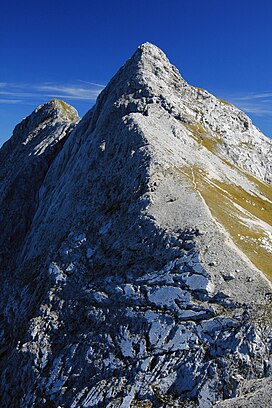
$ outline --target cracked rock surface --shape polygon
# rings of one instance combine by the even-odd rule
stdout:
[[[99,96],[96,104],[71,131],[78,119],[72,110],[62,124],[56,120],[54,110],[49,113],[48,123],[38,118],[33,127],[44,128],[37,144],[31,135],[29,149],[18,163],[18,169],[30,171],[27,188],[34,187],[36,200],[27,225],[9,250],[8,261],[1,277],[9,276],[1,293],[1,403],[3,407],[198,407],[227,406],[262,390],[270,393],[272,331],[270,310],[272,296],[271,283],[234,242],[225,225],[214,214],[201,183],[204,179],[224,190],[223,181],[260,195],[256,179],[268,188],[271,177],[271,142],[252,125],[250,119],[233,106],[187,84],[158,48],[146,42],[119,71]],[[20,204],[25,200],[17,195],[2,201],[0,210],[13,207],[17,218],[29,210]],[[11,163],[13,152],[12,139],[1,150],[5,163]],[[39,167],[46,170],[36,179],[36,171],[28,166],[36,156],[40,158]],[[3,189],[13,191],[13,173],[5,172]],[[5,219],[6,231],[14,230],[13,218],[8,212]],[[61,145],[50,159],[45,155],[58,141]],[[269,223],[259,219],[260,226],[268,229]],[[19,145],[17,156],[23,154],[23,147]],[[33,201],[28,192],[29,206]]]
[[[37,108],[34,112],[15,127],[12,137],[4,144],[0,151],[0,206],[1,210],[0,217],[1,230],[0,243],[0,258],[2,266],[7,267],[14,257],[16,251],[20,247],[29,228],[38,205],[38,195],[45,176],[51,164],[79,119],[75,109],[63,102],[55,99]]]

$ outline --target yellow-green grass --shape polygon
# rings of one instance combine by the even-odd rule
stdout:
[[[208,150],[213,153],[216,152],[216,147],[217,149],[218,144],[222,143],[222,139],[213,136],[208,133],[201,124],[197,123],[194,123],[190,124],[185,124],[185,125],[191,132],[193,139],[197,141],[200,145],[204,147]]]
[[[250,142],[245,142],[243,141],[239,143],[240,148],[241,147],[245,147],[250,149],[254,149],[255,146],[254,143]]]
[[[261,181],[246,171],[237,167],[219,154],[217,148],[218,144],[222,143],[222,139],[214,137],[207,132],[201,124],[197,123],[184,125],[191,131],[193,139],[212,153],[219,157],[226,164],[237,171],[253,184],[251,192],[246,191],[240,186],[216,180],[209,180],[207,176],[198,167],[180,169],[183,174],[192,179],[194,174],[194,182],[196,183],[197,189],[204,199],[210,209],[213,216],[223,225],[239,248],[245,253],[250,260],[272,280],[272,254],[264,247],[260,245],[263,238],[267,237],[262,221],[272,226],[272,185]]]
[[[59,99],[55,99],[61,106],[67,115],[68,119],[72,121],[76,119],[75,114],[72,110],[72,108],[65,102]]]
[[[267,236],[264,228],[261,221],[265,222],[272,226],[272,203],[259,196],[254,193],[250,194],[241,187],[216,180],[209,180],[207,174],[195,166],[191,168],[187,167],[178,170],[195,182],[196,188],[199,192],[205,201],[215,219],[227,230],[235,244],[239,247],[258,269],[265,273],[268,278],[272,281],[272,254],[265,247],[261,246],[261,240]],[[272,187],[257,180],[256,185],[262,187],[262,194],[272,196]]]
[[[272,185],[264,182],[258,179],[252,175],[244,171],[241,172],[247,177],[249,181],[253,182],[257,187],[260,193],[265,197],[272,203]]]

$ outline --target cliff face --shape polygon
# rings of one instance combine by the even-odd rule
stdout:
[[[0,151],[0,206],[1,210],[0,219],[1,226],[0,249],[1,265],[7,268],[21,244],[30,226],[38,204],[38,193],[48,169],[70,133],[79,119],[75,109],[61,101],[53,100],[35,109],[33,113],[16,126],[12,136],[3,146]]]
[[[45,126],[42,134],[17,163],[21,173],[27,169],[29,194],[25,210],[19,187],[12,188],[14,175],[4,170],[4,188],[17,193],[1,202],[7,235],[17,230],[8,209],[15,208],[16,217],[30,212],[22,230],[9,249],[8,278],[2,295],[3,327],[1,363],[3,406],[119,407],[148,406],[212,406],[217,401],[238,396],[246,380],[271,376],[271,319],[269,313],[272,292],[270,283],[260,272],[271,274],[271,142],[254,127],[248,117],[233,106],[187,84],[158,48],[146,42],[119,71],[98,98],[96,106],[85,116],[72,132],[61,149],[56,147],[54,155],[45,155],[59,139],[64,139],[77,119],[74,115],[56,129],[41,118],[33,128]],[[11,139],[1,150],[4,165],[10,169],[14,150]],[[32,142],[19,124],[18,137]],[[45,169],[38,176],[32,160],[39,156],[38,169]],[[20,145],[16,157],[25,152]]]

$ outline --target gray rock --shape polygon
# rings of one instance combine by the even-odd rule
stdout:
[[[15,127],[12,137],[3,145],[0,151],[0,206],[1,210],[0,217],[1,230],[0,247],[0,257],[3,270],[8,269],[14,257],[14,251],[20,247],[29,228],[39,203],[39,196],[43,188],[42,183],[50,166],[77,122],[79,118],[74,108],[59,100],[53,100],[38,107],[34,112]]]
[[[21,213],[26,215],[28,221],[18,239],[13,240],[6,263],[9,279],[4,268],[1,278],[3,283],[1,291],[0,384],[3,407],[67,406],[71,407],[188,406],[211,407],[219,401],[239,398],[239,386],[245,382],[271,376],[271,321],[269,313],[271,285],[231,240],[203,195],[215,184],[217,193],[227,187],[224,183],[242,187],[245,195],[251,191],[261,199],[260,184],[271,176],[271,144],[238,109],[220,101],[206,91],[195,88],[185,82],[160,49],[146,42],[118,72],[99,96],[95,107],[70,131],[77,119],[72,109],[52,117],[51,105],[48,121],[35,115],[25,123],[32,123],[26,134],[22,124],[15,139],[34,141],[31,149],[26,151],[24,145],[13,146],[11,140],[1,152],[4,164],[4,186],[11,186],[15,178],[9,157],[19,157],[17,171],[27,174],[22,201],[19,186],[15,195],[6,195],[1,205],[5,211],[5,237],[13,231]],[[269,230],[269,225],[240,206],[239,199],[233,197],[227,201],[237,212],[235,221],[245,223],[244,217],[250,218],[251,224]],[[221,271],[240,270],[234,281],[223,281]],[[69,134],[67,140],[48,159],[45,153]],[[249,180],[243,169],[258,177],[260,182]],[[38,171],[29,164],[39,156]],[[227,216],[230,212],[228,206],[219,208]],[[39,200],[33,204],[32,187]],[[246,281],[249,276],[255,278],[250,284]],[[25,197],[29,207],[23,207]],[[255,245],[266,245],[262,240]]]
[[[272,403],[272,378],[266,378],[265,379],[253,380],[245,381],[240,384],[237,397],[230,400],[226,400],[215,404],[215,407],[222,408],[234,408],[238,407],[245,408],[254,408],[258,407],[263,408],[270,408]]]
[[[224,280],[226,281],[230,281],[234,279],[235,279],[236,276],[235,273],[231,272],[227,273],[223,273],[222,275]]]

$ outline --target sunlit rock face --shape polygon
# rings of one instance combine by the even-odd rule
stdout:
[[[21,124],[1,151],[3,159],[3,191],[17,192],[2,197],[1,210],[8,251],[1,295],[2,325],[1,350],[1,394],[4,407],[196,407],[212,407],[217,401],[224,404],[246,398],[252,381],[271,376],[271,286],[267,278],[271,277],[271,142],[254,127],[248,117],[232,105],[188,84],[157,47],[146,42],[118,72],[100,95],[94,108],[75,126],[78,119],[75,110],[59,101],[50,102],[29,117],[25,127]],[[19,219],[19,213],[28,218],[20,234],[14,234],[18,223],[9,211]],[[15,177],[14,154],[17,158],[16,171],[26,177],[13,188]],[[256,394],[271,387],[268,378],[252,391]],[[45,106],[50,112],[36,118]],[[265,403],[269,405],[270,392]],[[21,197],[21,184],[25,191]]]
[[[74,108],[59,100],[53,100],[38,107],[34,112],[15,127],[12,137],[4,144],[0,151],[0,206],[1,210],[0,217],[1,229],[0,248],[1,264],[6,268],[13,259],[15,253],[19,248],[29,228],[38,205],[38,193],[48,169],[74,127],[79,118]]]

